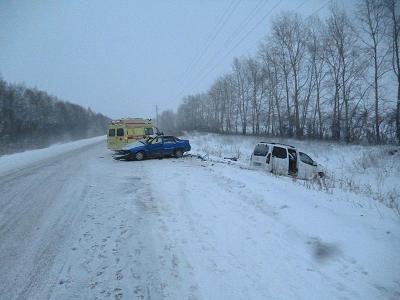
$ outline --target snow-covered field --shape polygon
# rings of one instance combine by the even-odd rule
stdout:
[[[329,142],[311,141],[302,141],[290,139],[275,139],[250,136],[243,136],[193,133],[186,136],[191,139],[192,153],[208,157],[212,160],[220,160],[224,158],[235,157],[242,166],[250,166],[250,156],[256,143],[260,141],[270,141],[290,144],[307,153],[315,160],[324,166],[328,175],[326,182],[330,192],[340,189],[368,196],[400,212],[400,147],[387,145],[381,146],[368,146],[337,144]]]
[[[81,141],[81,147],[69,148],[68,143],[56,156],[51,149],[37,159],[28,159],[30,152],[15,155],[29,163],[21,163],[12,171],[13,154],[0,160],[0,298],[11,299],[287,299],[400,299],[400,218],[397,212],[364,193],[338,186],[325,190],[285,177],[277,177],[248,166],[248,159],[256,139],[210,135],[191,135],[192,154],[208,154],[210,159],[205,161],[192,157],[134,162],[114,161],[102,140]],[[364,156],[356,154],[387,150],[373,147],[319,145],[305,142],[298,145],[327,167],[335,178],[346,173],[347,163]],[[370,180],[375,192],[373,171],[381,168],[378,163],[366,167],[367,180],[355,166],[350,176],[358,184]],[[385,163],[389,178],[398,179],[398,162]],[[223,160],[225,156],[240,156],[238,162]],[[390,180],[383,183],[396,188]],[[346,151],[342,159],[337,152]],[[8,166],[5,173],[2,166]]]

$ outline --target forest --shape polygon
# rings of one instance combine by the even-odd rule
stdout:
[[[55,97],[35,88],[28,88],[21,84],[11,84],[0,78],[0,155],[8,153],[17,152],[29,149],[42,148],[54,143],[59,142],[69,141],[101,135],[106,133],[109,118],[101,114],[94,113],[90,108],[86,109],[81,106],[60,100]]]
[[[400,143],[400,2],[393,0],[362,0],[357,2],[354,11],[347,11],[334,3],[330,4],[329,11],[324,20],[315,14],[305,17],[294,12],[284,12],[272,18],[270,31],[260,43],[255,55],[234,58],[230,71],[217,78],[208,89],[202,93],[185,96],[176,112],[169,110],[162,112],[159,117],[160,126],[166,131],[194,130],[230,134],[245,134],[316,139],[327,139],[336,141],[374,143]]]

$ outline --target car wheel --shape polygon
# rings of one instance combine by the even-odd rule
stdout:
[[[144,159],[144,153],[143,152],[139,152],[135,154],[135,159],[139,161],[140,161]]]
[[[175,156],[176,158],[180,158],[184,155],[183,154],[182,150],[179,149],[175,151]]]

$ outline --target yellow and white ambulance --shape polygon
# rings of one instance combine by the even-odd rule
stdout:
[[[108,149],[113,150],[120,150],[126,145],[135,141],[136,140],[141,139],[159,134],[159,132],[157,128],[154,124],[151,119],[135,118],[121,118],[123,119],[114,120],[110,122],[108,130],[107,139],[107,145]]]

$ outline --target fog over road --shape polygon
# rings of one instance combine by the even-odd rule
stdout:
[[[102,140],[17,169],[0,174],[0,299],[263,299],[394,299],[398,294],[400,283],[397,274],[400,264],[397,252],[399,245],[398,222],[383,208],[380,213],[388,214],[384,221],[374,209],[360,207],[342,200],[337,196],[309,189],[286,178],[280,178],[233,164],[206,162],[193,158],[153,160],[137,162],[114,161]]]

